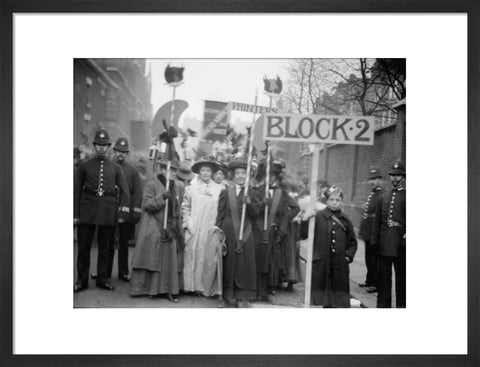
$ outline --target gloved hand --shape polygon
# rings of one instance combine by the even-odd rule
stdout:
[[[130,222],[135,223],[135,224],[139,222],[141,217],[141,213],[137,212],[138,211],[133,211],[131,214],[130,218]]]
[[[314,208],[310,208],[306,210],[303,215],[302,218],[303,221],[306,221],[312,217],[316,215],[316,209]]]
[[[162,199],[165,200],[170,200],[172,195],[171,196],[171,192],[170,191],[166,191],[166,192],[162,194]]]
[[[270,206],[272,202],[272,199],[268,196],[263,199],[263,204],[266,206]]]
[[[251,204],[251,201],[248,195],[245,195],[243,198],[243,203],[245,203],[247,205]]]

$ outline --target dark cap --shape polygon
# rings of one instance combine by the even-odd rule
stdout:
[[[241,157],[235,157],[230,161],[228,165],[228,169],[233,171],[238,168],[248,169],[247,168],[247,160]]]

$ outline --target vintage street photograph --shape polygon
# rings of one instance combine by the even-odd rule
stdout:
[[[366,58],[332,59],[84,59],[73,59],[74,77],[74,182],[73,295],[76,308],[406,308],[406,59]]]

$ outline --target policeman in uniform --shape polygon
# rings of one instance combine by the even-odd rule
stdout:
[[[378,273],[378,246],[372,246],[370,241],[371,237],[372,227],[374,221],[377,204],[379,198],[385,191],[382,186],[382,176],[378,169],[372,168],[369,172],[368,181],[371,191],[364,205],[364,207],[360,226],[359,235],[365,242],[365,260],[367,271],[365,283],[358,286],[363,287],[367,287],[367,292],[372,293],[377,291]]]
[[[97,233],[98,253],[96,286],[108,290],[115,290],[108,280],[109,246],[115,227],[116,212],[118,208],[116,202],[116,186],[120,191],[120,209],[118,215],[118,223],[124,223],[129,218],[129,191],[125,177],[120,166],[107,159],[105,155],[111,143],[108,133],[103,127],[96,132],[93,143],[96,153],[95,157],[79,165],[77,173],[77,181],[75,187],[74,214],[74,224],[78,224],[78,245],[77,268],[78,275],[75,286],[73,291],[78,292],[88,288],[88,276],[89,272],[91,243],[96,229]]]
[[[129,205],[130,213],[129,220],[118,224],[118,275],[119,279],[129,282],[130,278],[128,264],[128,244],[130,239],[133,238],[135,231],[135,225],[140,221],[142,197],[142,188],[140,176],[136,168],[126,162],[126,158],[129,152],[129,146],[128,141],[124,136],[117,139],[113,149],[116,162],[122,169],[129,189],[130,201]],[[115,236],[113,236],[110,246],[109,270],[108,274],[111,276],[115,251]]]
[[[388,173],[392,184],[392,189],[381,195],[378,201],[372,230],[371,245],[379,247],[379,276],[377,308],[391,308],[392,271],[392,263],[395,271],[396,308],[406,308],[406,199],[405,178],[406,180],[405,166],[402,161],[397,160]]]

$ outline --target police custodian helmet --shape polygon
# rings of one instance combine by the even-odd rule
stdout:
[[[100,128],[95,134],[94,141],[93,139],[93,144],[104,145],[110,145],[110,138],[108,133],[106,129],[102,128]]]
[[[403,162],[399,160],[397,160],[392,166],[389,172],[387,173],[390,175],[401,175],[405,176],[406,174],[405,170],[405,166]]]
[[[118,151],[128,153],[129,151],[129,147],[127,138],[121,137],[119,138],[118,138],[113,148],[113,149]]]
[[[368,179],[371,179],[382,178],[382,176],[379,170],[375,168],[371,168],[368,175]]]

